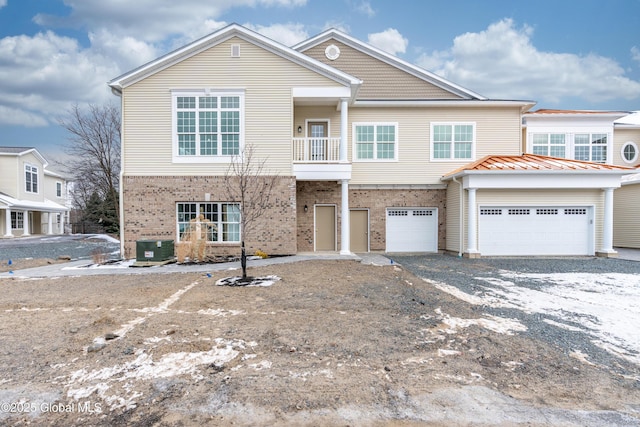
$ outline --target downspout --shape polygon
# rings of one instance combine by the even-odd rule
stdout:
[[[121,116],[120,133],[121,131],[120,140],[120,153],[121,159],[120,163],[119,184],[119,224],[120,246],[120,255],[121,259],[125,259],[125,251],[124,247],[125,243],[124,236],[124,196],[123,192],[124,188],[123,180],[124,174],[124,163],[125,159],[124,146],[124,102],[122,90],[111,87],[112,93],[121,98]]]
[[[462,186],[462,182],[458,181],[455,175],[452,179],[460,186],[460,199],[459,206],[460,212],[459,214],[460,218],[459,225],[460,223],[459,230],[459,248],[458,257],[462,257],[463,238],[464,238],[463,231],[464,233],[464,192]]]

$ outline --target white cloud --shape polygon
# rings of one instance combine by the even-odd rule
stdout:
[[[534,30],[526,25],[517,29],[512,19],[505,19],[491,25],[484,31],[477,33],[465,33],[455,38],[450,50],[435,52],[430,55],[424,54],[417,60],[418,64],[452,81],[492,98],[527,99],[558,104],[565,98],[578,97],[591,102],[599,102],[619,98],[631,99],[640,97],[640,83],[625,76],[623,68],[613,59],[593,54],[581,55],[540,51],[530,42]]]
[[[7,5],[7,0],[0,0],[0,8],[1,8]]]
[[[265,36],[281,43],[287,46],[292,46],[308,38],[309,36],[302,24],[278,24],[267,26],[254,25],[247,23],[244,26]]]
[[[355,6],[355,10],[358,12],[363,14],[370,18],[374,16],[375,16],[376,12],[375,11],[372,7],[369,1],[365,0],[364,0]]]
[[[374,46],[393,55],[397,55],[405,52],[409,41],[404,37],[401,34],[397,29],[390,28],[382,32],[370,34],[368,36],[368,42]]]
[[[350,33],[350,26],[342,21],[326,21],[322,28],[323,31],[329,29],[336,29],[345,33],[348,34]]]
[[[0,105],[0,125],[18,125],[28,127],[39,127],[46,126],[50,123],[46,119],[36,113],[32,113],[16,107],[13,108],[5,105]]]

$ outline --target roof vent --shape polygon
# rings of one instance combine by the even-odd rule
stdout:
[[[340,55],[340,50],[336,45],[332,44],[325,49],[325,55],[329,60],[333,61],[337,59]]]
[[[240,57],[240,45],[238,44],[232,44],[231,47],[231,57],[238,58],[236,57]]]

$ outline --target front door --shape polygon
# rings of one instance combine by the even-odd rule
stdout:
[[[368,218],[368,210],[350,210],[350,251],[358,253],[367,252],[369,251]]]
[[[327,159],[328,127],[328,122],[308,122],[308,135],[310,139],[311,156],[311,160],[318,161],[322,161]]]
[[[333,205],[328,206],[324,205],[317,205],[315,208],[315,251],[336,251],[336,207]]]

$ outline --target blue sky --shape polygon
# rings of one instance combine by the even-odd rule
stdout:
[[[72,105],[119,103],[107,88],[106,81],[230,23],[239,23],[287,45],[293,45],[330,27],[335,27],[482,95],[497,99],[517,99],[538,101],[534,108],[640,110],[640,0],[523,1],[487,0],[156,0],[0,0],[0,146],[35,146],[50,160],[62,159],[61,149],[68,137],[57,122]]]

